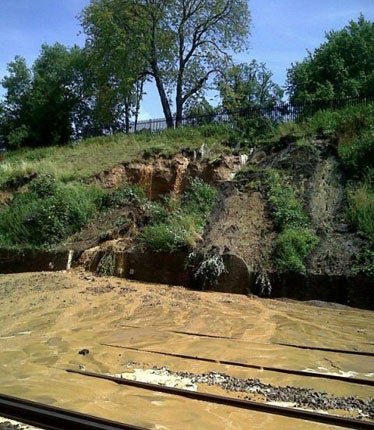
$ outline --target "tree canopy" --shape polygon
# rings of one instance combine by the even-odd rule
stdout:
[[[78,133],[83,124],[82,107],[85,101],[83,91],[83,75],[86,69],[82,50],[78,47],[68,48],[56,42],[55,46],[43,45],[40,54],[32,68],[28,68],[24,58],[16,56],[14,60],[8,64],[8,73],[1,82],[6,91],[5,99],[2,104],[0,134],[4,136],[7,147],[12,148],[23,146],[42,146],[66,143],[74,133]]]
[[[83,27],[87,35],[87,46],[113,78],[121,82],[126,91],[130,91],[136,81],[142,77],[153,78],[156,84],[166,121],[169,127],[173,126],[172,97],[175,96],[176,125],[180,123],[186,103],[203,91],[210,76],[225,66],[230,58],[230,54],[245,49],[249,28],[250,17],[247,0],[94,0],[84,10],[81,17]]]
[[[272,72],[265,67],[267,66],[263,63],[258,64],[256,60],[253,60],[247,64],[243,63],[234,65],[228,68],[222,76],[218,80],[217,84],[221,97],[223,106],[227,111],[236,112],[241,111],[248,111],[253,108],[258,107],[270,106],[282,100],[283,92],[281,87],[272,81]]]
[[[306,57],[302,62],[298,62],[292,65],[287,74],[287,90],[292,101],[297,102],[311,101],[321,99],[327,99],[369,96],[374,96],[374,23],[366,20],[362,14],[357,21],[352,21],[340,31],[331,31],[326,34],[327,41]]]

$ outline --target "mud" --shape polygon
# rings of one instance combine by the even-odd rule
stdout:
[[[373,387],[237,367],[218,363],[222,360],[301,370],[308,369],[326,373],[353,372],[357,378],[374,380],[372,357],[347,355],[315,350],[304,350],[281,346],[277,342],[374,352],[374,323],[372,312],[345,307],[300,303],[284,300],[259,299],[242,295],[191,291],[181,287],[139,283],[125,279],[97,277],[78,270],[64,272],[2,275],[0,279],[0,385],[5,393],[155,429],[241,429],[306,428],[302,421],[187,400],[117,385],[110,382],[67,373],[66,368],[113,374],[131,372],[132,368],[147,369],[166,366],[171,372],[206,374],[213,371],[240,380],[255,379],[264,384],[325,392],[331,397],[356,397],[366,403],[374,396]],[[241,396],[229,387],[210,385],[197,381],[198,391]],[[214,363],[162,355],[156,352],[168,352],[215,359]],[[307,429],[326,429],[335,427],[308,422]],[[131,351],[126,347],[149,350],[154,352]],[[357,417],[357,410],[343,413]],[[78,353],[84,349],[90,352],[85,355]]]

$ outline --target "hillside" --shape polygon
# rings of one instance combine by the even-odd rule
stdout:
[[[283,123],[258,137],[247,139],[227,125],[210,124],[194,128],[184,128],[151,134],[147,132],[94,139],[63,148],[46,148],[5,154],[0,166],[1,198],[0,242],[1,250],[0,270],[4,273],[32,270],[64,269],[70,263],[104,275],[114,275],[140,280],[187,286],[192,288],[268,296],[335,301],[360,307],[373,308],[374,212],[373,194],[374,106],[370,104],[318,113],[300,123]]]

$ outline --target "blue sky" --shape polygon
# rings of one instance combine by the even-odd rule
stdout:
[[[254,58],[259,62],[264,62],[273,73],[273,80],[283,86],[285,82],[287,69],[293,62],[302,60],[307,54],[307,49],[312,51],[323,42],[326,31],[342,29],[351,19],[356,20],[362,11],[366,19],[374,20],[374,0],[249,0],[249,6],[252,16],[250,44],[249,52],[235,59],[239,62],[247,62]],[[58,42],[70,46],[75,44],[84,45],[84,35],[80,34],[81,27],[76,17],[89,0],[0,0],[0,79],[5,75],[7,63],[13,60],[15,55],[20,55],[26,58],[28,65],[31,65],[39,54],[42,43],[52,44]],[[162,117],[162,111],[155,90],[149,85],[142,109],[142,117]],[[0,94],[4,93],[0,86]]]

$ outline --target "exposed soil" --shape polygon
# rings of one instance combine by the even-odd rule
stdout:
[[[101,277],[76,269],[68,272],[51,272],[2,275],[0,279],[0,385],[5,393],[155,429],[241,429],[306,428],[303,421],[202,403],[117,385],[110,382],[67,373],[66,368],[112,374],[166,367],[173,374],[191,377],[199,390],[219,394],[253,398],[264,401],[298,402],[304,406],[319,409],[325,404],[326,411],[356,417],[372,413],[373,387],[338,381],[284,374],[221,364],[221,360],[258,365],[337,374],[373,380],[372,357],[341,354],[317,350],[305,350],[278,345],[284,343],[374,352],[374,324],[371,312],[325,303],[301,303],[284,300],[259,299],[242,295],[190,291],[181,287],[138,283],[124,279]],[[214,359],[216,363],[164,355],[159,352]],[[308,423],[308,429],[335,428],[327,425]]]
[[[169,158],[158,156],[116,166],[91,178],[86,182],[98,184],[107,189],[114,188],[124,183],[141,185],[149,199],[156,200],[172,192],[178,194],[185,190],[191,178],[199,177],[216,186],[220,192],[220,200],[195,250],[197,254],[204,255],[212,250],[224,256],[229,266],[218,282],[218,290],[242,293],[251,291],[257,294],[293,297],[299,299],[318,298],[371,308],[373,304],[372,280],[365,276],[357,277],[353,269],[355,259],[369,243],[359,234],[351,231],[345,221],[346,200],[344,190],[344,177],[333,148],[327,142],[317,141],[307,144],[287,143],[271,148],[255,149],[237,156],[223,155],[211,161],[195,154],[182,153]],[[139,255],[128,256],[133,252],[137,236],[149,219],[146,208],[138,204],[130,204],[101,213],[77,234],[67,240],[58,247],[58,251],[68,252],[73,249],[75,258],[82,254],[79,264],[96,272],[102,258],[113,254],[115,274],[128,277],[134,269],[130,266],[136,263],[137,280],[150,280],[150,274],[157,273],[156,280],[167,283],[181,283],[192,287],[191,275],[185,270],[183,262],[174,269],[184,273],[176,278],[166,263],[150,256],[143,270],[139,270]],[[266,187],[262,181],[263,171],[272,168],[281,169],[289,181],[293,184],[310,220],[310,226],[316,231],[320,241],[306,262],[306,273],[304,277],[298,274],[287,274],[282,279],[275,271],[273,255],[277,234],[272,223],[266,196]],[[234,180],[235,173],[245,164],[252,169],[246,181]],[[295,292],[286,286],[295,280],[306,294]],[[28,177],[18,181],[22,187],[33,178]],[[35,270],[45,270],[45,266],[35,265]],[[6,261],[0,257],[0,271]],[[31,261],[24,270],[33,270]],[[23,266],[18,257],[15,266]],[[65,262],[54,267],[58,269],[64,267]],[[318,291],[328,291],[327,293],[318,296]]]

